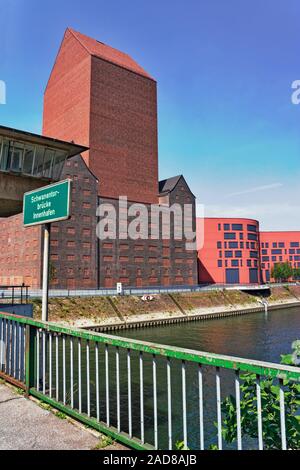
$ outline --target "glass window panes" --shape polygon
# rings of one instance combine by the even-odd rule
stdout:
[[[7,171],[8,169],[8,155],[9,145],[9,141],[5,140],[2,141],[1,150],[0,169],[3,171]]]
[[[68,153],[65,151],[33,144],[5,139],[0,136],[0,171],[23,173],[38,178],[45,178],[59,180]]]
[[[57,180],[60,178],[64,163],[66,159],[67,154],[64,152],[56,151],[54,167],[53,168],[53,173],[52,175],[53,179]]]
[[[45,151],[44,162],[43,176],[47,178],[51,178],[52,176],[52,171],[54,160],[55,155],[55,151],[54,151],[50,149],[46,149]]]
[[[23,164],[22,172],[25,174],[31,175],[33,170],[34,154],[34,150],[35,150],[34,146],[30,146],[26,145],[24,153]]]
[[[9,150],[10,170],[14,172],[21,172],[23,159],[24,148],[24,144],[16,142],[12,143],[11,144]]]
[[[35,159],[34,164],[34,169],[33,176],[40,177],[43,175],[43,171],[44,155],[45,149],[42,147],[36,147]]]

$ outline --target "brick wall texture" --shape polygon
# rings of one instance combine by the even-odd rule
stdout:
[[[67,29],[48,82],[44,98],[43,133],[52,137],[88,146],[90,150],[67,161],[61,179],[69,178],[73,179],[72,194],[72,216],[68,221],[52,224],[50,247],[51,271],[51,288],[81,288],[115,287],[117,281],[129,286],[197,284],[197,251],[186,251],[186,239],[174,240],[174,221],[171,222],[171,240],[163,240],[161,231],[158,240],[147,239],[127,240],[115,239],[99,240],[96,235],[97,218],[96,211],[99,203],[110,203],[117,209],[119,196],[126,196],[130,202],[143,203],[147,205],[162,203],[192,204],[192,223],[195,231],[195,199],[182,176],[172,191],[160,198],[158,182],[157,117],[157,88],[155,80],[127,55],[72,30]],[[23,229],[20,215],[0,221],[0,284],[23,282],[33,287],[41,287],[41,273],[42,229],[38,227]]]

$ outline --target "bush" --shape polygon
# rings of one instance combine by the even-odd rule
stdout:
[[[275,379],[269,378],[261,381],[262,422],[264,449],[269,450],[281,449],[280,412],[279,396],[280,388]],[[241,421],[242,435],[247,436],[254,439],[258,439],[258,421],[256,387],[256,374],[244,374],[240,376],[241,382]],[[284,381],[285,394],[286,432],[288,449],[300,449],[300,418],[299,414],[300,402],[300,384],[292,381]],[[237,438],[236,407],[236,402],[235,397],[229,396],[222,403],[222,410],[224,417],[222,432],[224,440],[228,443],[233,443]],[[281,356],[281,364],[298,366],[300,363],[300,341],[295,341],[292,345],[293,353],[288,355]]]

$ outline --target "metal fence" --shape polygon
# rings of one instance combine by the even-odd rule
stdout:
[[[29,286],[25,286],[23,283],[22,285],[4,286],[0,286],[0,304],[3,303],[12,305],[23,304],[28,304],[29,296]]]
[[[154,294],[181,293],[202,292],[214,290],[243,290],[264,291],[270,289],[270,285],[244,284],[202,284],[204,285],[188,286],[169,286],[143,287],[139,288],[135,287],[124,287],[121,295],[119,294],[116,289],[112,289],[104,288],[96,290],[94,289],[86,289],[88,290],[80,289],[73,290],[63,289],[49,289],[49,297],[74,297],[97,296],[135,295]],[[42,289],[30,289],[29,293],[31,298],[38,298],[42,297]]]
[[[287,383],[300,382],[300,371],[298,367],[286,366],[155,344],[113,336],[66,328],[53,324],[35,321],[31,319],[0,313],[0,376],[26,390],[30,394],[88,425],[136,449],[175,449],[177,441],[183,441],[185,446],[191,449],[205,449],[215,444],[218,449],[228,448],[222,431],[223,427],[222,401],[231,393],[235,398],[236,449],[265,449],[263,429],[267,424],[263,415],[261,384],[266,377],[278,382],[280,392],[278,398],[278,413],[280,441],[282,449],[289,447],[286,429],[287,420],[285,399]],[[241,403],[242,399],[241,384],[243,373],[254,374],[254,392],[258,411],[253,415],[257,428],[257,439],[249,439],[243,431]]]

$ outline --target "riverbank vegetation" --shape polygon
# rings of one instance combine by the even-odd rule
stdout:
[[[54,322],[65,323],[71,326],[84,326],[117,323],[131,321],[149,320],[166,317],[170,317],[235,310],[250,308],[261,307],[260,297],[237,290],[213,290],[201,292],[164,294],[155,295],[151,301],[143,301],[141,296],[113,296],[83,297],[49,298],[49,319]],[[286,287],[275,287],[271,289],[271,294],[268,300],[268,304],[281,304],[300,301],[300,286],[288,286]],[[41,299],[33,299],[34,319],[41,319]]]
[[[261,397],[262,429],[262,437],[265,450],[280,450],[282,445],[281,438],[280,397],[280,387],[277,379],[269,378],[260,381]],[[258,439],[258,418],[256,384],[256,374],[242,374],[240,378],[241,382],[240,393],[241,391],[241,401],[240,405],[241,417],[241,429],[243,437],[247,436],[256,440]],[[287,443],[287,448],[291,450],[299,450],[300,446],[300,418],[299,414],[300,398],[300,384],[289,380],[283,381],[285,404],[285,416]],[[225,441],[230,444],[236,441],[237,435],[236,398],[231,395],[222,402],[223,423],[222,434]],[[295,366],[299,366],[300,350],[300,341],[295,341],[292,345],[292,354],[284,355],[281,356],[281,364]]]

